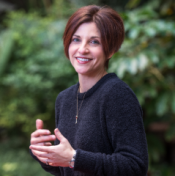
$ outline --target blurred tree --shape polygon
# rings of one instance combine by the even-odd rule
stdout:
[[[3,62],[3,67],[0,68],[0,73],[2,73],[0,83],[0,127],[12,132],[17,135],[21,133],[27,133],[28,138],[30,133],[35,129],[35,120],[38,118],[45,120],[52,118],[51,124],[52,130],[54,127],[54,102],[56,97],[60,90],[62,90],[69,86],[75,82],[75,73],[68,61],[65,57],[63,52],[62,35],[66,21],[54,21],[48,18],[41,18],[36,15],[26,15],[22,13],[13,13],[8,17],[11,19],[8,24],[10,29],[3,33],[0,48],[1,53],[5,53],[0,58],[1,66]],[[10,62],[8,62],[8,67],[5,67],[9,58],[10,55]],[[46,127],[51,127],[48,123]]]

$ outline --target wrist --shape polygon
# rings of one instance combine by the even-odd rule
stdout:
[[[74,166],[76,155],[76,150],[73,151],[73,156],[72,157],[68,164],[69,164],[70,169],[71,168],[74,168]]]

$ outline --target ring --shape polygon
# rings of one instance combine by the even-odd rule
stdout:
[[[48,160],[47,158],[46,161],[46,165],[49,165]]]

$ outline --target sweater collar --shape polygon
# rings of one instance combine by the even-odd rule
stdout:
[[[82,93],[78,93],[78,99],[83,99],[83,97],[84,97],[84,99],[90,96],[104,83],[111,78],[116,77],[116,74],[114,73],[109,73],[105,75],[94,85],[94,86],[90,88],[87,92]],[[76,85],[76,94],[79,87],[79,81]],[[84,94],[86,93],[85,98],[84,96]]]

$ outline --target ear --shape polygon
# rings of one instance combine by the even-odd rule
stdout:
[[[108,59],[109,59],[113,56],[114,52],[112,52],[111,54],[110,52]]]

